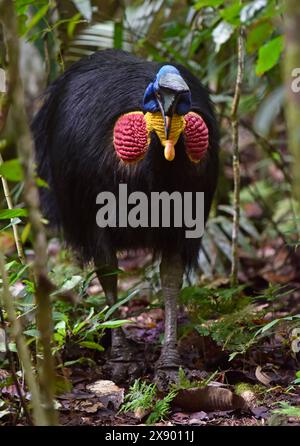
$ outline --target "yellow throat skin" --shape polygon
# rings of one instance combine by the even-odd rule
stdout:
[[[147,124],[148,137],[150,138],[151,131],[155,131],[159,138],[161,143],[164,148],[164,156],[168,161],[172,161],[175,157],[175,146],[181,134],[184,130],[185,126],[185,122],[184,117],[176,114],[172,117],[171,126],[168,140],[166,139],[165,134],[164,120],[162,114],[159,112],[153,113],[147,112],[145,115],[146,124]]]

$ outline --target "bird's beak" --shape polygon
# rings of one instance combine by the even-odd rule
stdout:
[[[164,115],[164,122],[165,136],[167,140],[169,139],[170,131],[171,130],[172,116],[170,116]]]
[[[171,161],[175,158],[175,154],[174,143],[169,139],[170,135],[171,128],[172,122],[172,118],[174,113],[176,102],[176,95],[169,93],[163,95],[163,101],[158,101],[161,112],[164,122],[164,128],[166,143],[164,153],[165,158],[170,161]]]
[[[189,91],[189,87],[181,76],[175,73],[168,73],[167,75],[162,77],[159,81],[159,95],[157,99],[162,116],[163,116],[164,124],[165,137],[166,141],[165,146],[164,155],[167,160],[172,161],[175,157],[175,147],[176,141],[172,141],[170,138],[171,133],[172,119],[174,114],[176,110],[176,105],[179,99],[180,95]]]
[[[161,99],[158,99],[158,102],[161,113],[163,117],[164,123],[165,136],[167,140],[168,140],[170,133],[171,128],[172,116],[173,116],[176,103],[176,95],[173,93],[164,93]]]

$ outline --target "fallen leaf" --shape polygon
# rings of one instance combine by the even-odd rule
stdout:
[[[271,379],[266,373],[262,372],[262,368],[261,366],[257,366],[255,371],[255,375],[258,380],[259,381],[263,384],[268,387],[270,386]]]
[[[193,413],[192,417],[188,420],[188,424],[190,425],[195,424],[207,424],[203,422],[205,421],[203,420],[209,420],[209,417],[207,413],[203,411],[201,411]]]
[[[251,411],[254,416],[259,419],[264,419],[268,418],[269,414],[269,410],[268,408],[264,406],[260,406],[260,407],[251,408]]]
[[[247,403],[245,401],[242,397],[234,394],[228,389],[211,386],[207,386],[203,388],[193,388],[180,390],[173,401],[173,404],[189,412],[210,411],[215,411],[219,410],[222,411],[238,409],[248,409]]]
[[[104,406],[101,402],[83,401],[79,401],[77,405],[76,406],[76,410],[81,411],[88,413],[95,413],[99,410],[104,408]]]

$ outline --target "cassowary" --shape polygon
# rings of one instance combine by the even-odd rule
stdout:
[[[105,49],[77,62],[59,77],[47,90],[43,104],[32,124],[39,176],[48,182],[49,188],[42,188],[40,194],[44,214],[52,226],[62,229],[66,242],[77,251],[85,262],[93,261],[109,305],[113,305],[117,299],[117,275],[108,273],[117,269],[117,251],[148,248],[161,256],[160,273],[165,305],[165,334],[161,354],[156,366],[156,371],[176,370],[181,363],[177,348],[177,331],[176,300],[181,287],[184,270],[189,270],[196,265],[202,237],[187,238],[184,225],[180,228],[174,224],[169,227],[99,227],[96,222],[96,216],[99,206],[96,201],[101,191],[111,192],[118,198],[120,184],[127,184],[128,194],[138,191],[150,196],[151,192],[204,192],[204,220],[208,216],[216,186],[218,173],[218,130],[212,104],[208,93],[195,76],[182,66],[145,61],[123,51]],[[135,357],[121,329],[112,330],[111,358],[112,372],[115,379],[120,380],[127,373],[134,373]]]

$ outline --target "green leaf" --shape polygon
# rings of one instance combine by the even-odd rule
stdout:
[[[275,325],[280,321],[280,319],[276,319],[272,321],[267,324],[259,330],[261,334],[265,332],[271,328]]]
[[[232,24],[237,25],[240,23],[240,19],[239,14],[241,10],[242,6],[240,3],[235,3],[231,5],[220,11],[220,15],[223,19]]]
[[[82,281],[82,277],[79,275],[75,275],[73,276],[65,282],[61,288],[61,290],[66,291],[72,290],[73,289]]]
[[[233,360],[237,355],[241,354],[241,352],[236,352],[238,351],[231,353],[229,356],[229,362]]]
[[[110,307],[108,311],[106,312],[105,319],[106,320],[121,306],[123,305],[139,293],[139,290],[135,290],[123,299],[119,301]]]
[[[248,53],[252,54],[253,53],[264,44],[265,41],[269,38],[272,33],[274,29],[271,23],[269,22],[264,22],[257,25],[250,30],[247,36],[246,48],[247,48]]]
[[[32,3],[32,1],[30,0],[15,0],[15,5],[16,11],[18,15],[27,13],[27,11],[29,7]]]
[[[117,328],[123,325],[132,322],[129,320],[116,320],[114,321],[107,321],[99,324],[98,327],[103,328]]]
[[[17,209],[10,209],[0,210],[0,220],[13,219],[11,218],[22,217],[26,217],[28,214],[26,209],[19,208]]]
[[[38,187],[42,187],[49,188],[49,186],[47,182],[41,178],[40,177],[36,177],[35,180],[36,184]]]
[[[13,181],[17,182],[22,181],[24,177],[23,172],[19,159],[11,159],[13,160],[6,161],[2,164],[0,166],[0,175],[2,176],[9,181]]]
[[[40,334],[39,331],[40,330],[34,329],[29,329],[23,332],[26,336],[37,338],[38,338]]]
[[[194,9],[198,10],[204,7],[217,7],[221,5],[223,5],[224,1],[222,0],[200,0],[194,5]]]
[[[52,296],[54,296],[61,293],[62,292],[70,291],[74,289],[82,280],[82,277],[79,275],[75,275],[68,279],[64,282],[64,283],[61,288],[52,293]]]
[[[123,43],[123,23],[118,21],[116,21],[114,25],[114,48],[117,49],[122,49]]]
[[[281,402],[279,403],[281,407],[281,408],[274,410],[273,409],[273,413],[284,415],[291,417],[300,418],[300,408],[298,407],[292,406],[286,402]]]
[[[2,418],[6,416],[11,414],[12,413],[8,410],[1,410],[0,413],[0,418]]]
[[[74,32],[77,25],[78,24],[83,22],[83,20],[80,20],[81,14],[79,11],[78,13],[73,16],[69,21],[68,19],[67,32],[68,36],[70,39],[73,38]]]
[[[66,330],[66,322],[65,320],[61,320],[55,325],[55,329],[58,331],[59,330],[61,332],[65,332]]]
[[[9,351],[13,352],[17,352],[16,344],[11,342],[10,342],[8,346],[9,347]],[[5,353],[6,351],[6,346],[4,342],[0,342],[0,352],[3,353],[1,352]]]
[[[94,313],[94,308],[91,308],[89,315],[82,321],[75,324],[72,330],[72,333],[75,335],[79,333],[84,326],[88,324],[91,318],[93,317]]]
[[[259,53],[258,60],[256,64],[256,72],[257,76],[260,76],[274,67],[278,62],[281,54],[283,50],[283,36],[278,36],[268,42],[260,48]]]
[[[50,5],[50,2],[39,9],[29,22],[26,27],[26,33],[28,33],[34,26],[38,24],[40,20],[42,20],[47,13],[49,9]]]
[[[21,278],[23,274],[29,267],[29,265],[28,264],[22,265],[23,264],[18,264],[19,269],[17,271],[10,275],[9,280],[10,285],[13,285],[17,280]]]
[[[24,228],[24,229],[21,234],[21,240],[22,244],[25,244],[29,236],[31,228],[31,224],[29,223],[27,223],[25,227]]]
[[[105,350],[103,346],[97,343],[90,341],[83,341],[78,344],[82,347],[93,349],[100,351],[104,351]]]

